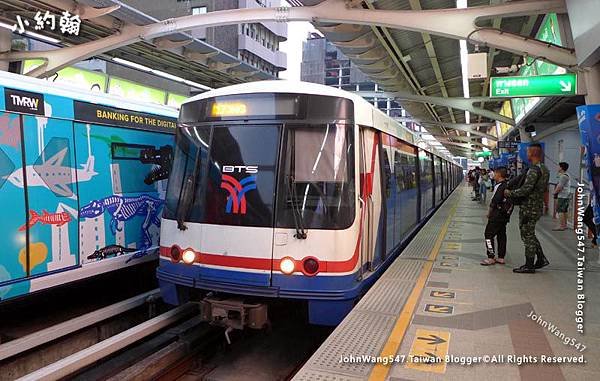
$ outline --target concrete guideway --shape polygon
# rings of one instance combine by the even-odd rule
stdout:
[[[489,28],[478,28],[476,24],[478,20],[487,18],[516,16],[556,12],[565,14],[566,8],[563,0],[545,0],[523,1],[516,3],[460,9],[422,10],[401,11],[393,10],[369,10],[352,8],[352,2],[341,0],[327,0],[315,6],[299,7],[256,8],[219,11],[164,20],[156,23],[143,26],[127,25],[117,34],[91,42],[49,51],[25,52],[8,52],[0,54],[0,60],[20,60],[38,58],[43,58],[46,63],[30,73],[31,76],[46,77],[69,65],[116,48],[144,40],[150,40],[178,32],[193,30],[198,27],[208,27],[265,21],[276,21],[280,22],[299,21],[342,23],[379,26],[409,30],[457,39],[465,39],[512,52],[516,54],[537,57],[568,67],[575,67],[576,58],[572,50],[559,47],[543,42]],[[453,19],[453,23],[443,22],[449,18]]]
[[[513,274],[512,268],[521,265],[524,260],[523,249],[518,230],[518,212],[513,213],[508,229],[507,264],[484,267],[478,263],[486,257],[482,231],[486,223],[484,206],[471,200],[469,187],[464,186],[457,189],[392,265],[296,376],[295,380],[321,379],[326,380],[414,380],[445,379],[478,380],[487,379],[502,380],[523,379],[582,380],[600,378],[600,308],[597,302],[600,292],[595,286],[600,280],[600,267],[597,250],[586,249],[584,288],[586,298],[584,319],[585,335],[578,334],[575,313],[577,306],[577,241],[572,230],[561,232],[550,231],[555,222],[545,215],[538,224],[537,235],[551,264],[533,275]],[[387,358],[390,364],[370,362],[360,356]],[[568,363],[581,360],[582,354],[586,363]]]

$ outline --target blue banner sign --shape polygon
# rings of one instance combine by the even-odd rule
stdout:
[[[594,212],[594,220],[595,224],[600,224],[600,203],[597,201],[600,200],[600,105],[596,105],[577,106],[577,115],[579,126],[581,141],[585,149],[585,161],[587,165],[587,174],[590,185],[592,196],[592,201]]]

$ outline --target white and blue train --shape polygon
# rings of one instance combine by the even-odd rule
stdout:
[[[463,170],[448,158],[416,146],[414,134],[358,96],[331,87],[301,82],[263,81],[216,89],[192,98],[182,105],[177,127],[173,169],[169,181],[161,227],[160,265],[157,273],[164,301],[173,304],[209,297],[210,304],[221,303],[212,313],[213,320],[233,319],[232,314],[245,314],[243,307],[273,298],[301,299],[308,302],[309,321],[316,324],[337,325],[359,298],[401,251],[408,241],[460,182]]]
[[[159,227],[172,155],[177,109],[77,89],[47,81],[0,71],[0,202],[2,209],[0,220],[0,302],[140,263],[155,258],[158,247]]]

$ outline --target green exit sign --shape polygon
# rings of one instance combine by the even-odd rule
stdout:
[[[577,79],[576,74],[568,73],[569,74],[534,76],[493,77],[490,82],[490,97],[525,97],[548,96],[565,96],[576,95],[577,85]]]

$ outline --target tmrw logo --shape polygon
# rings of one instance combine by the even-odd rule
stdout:
[[[29,108],[30,110],[35,111],[38,109],[39,103],[40,100],[22,96],[12,94],[11,96],[13,104],[17,106]]]
[[[230,175],[222,174],[221,188],[227,190],[229,194],[225,210],[226,213],[241,214],[246,214],[247,207],[246,206],[246,199],[245,195],[248,191],[256,189],[256,175],[251,175],[247,176],[239,181]]]
[[[43,94],[19,90],[13,89],[5,88],[5,103],[7,111],[13,111],[40,115],[44,115],[44,98]]]

